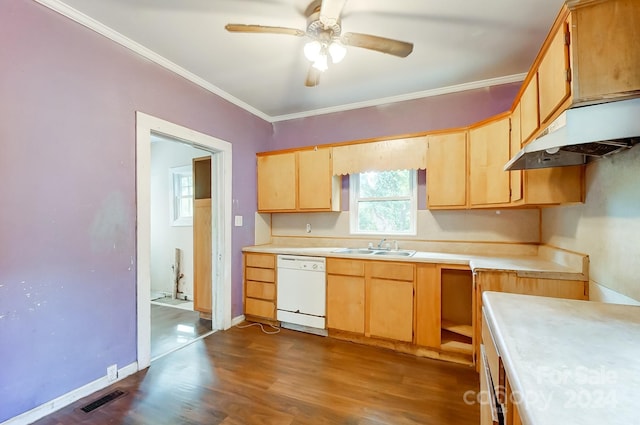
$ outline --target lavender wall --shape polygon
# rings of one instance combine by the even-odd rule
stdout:
[[[502,85],[436,96],[391,104],[274,123],[274,138],[270,150],[286,149],[294,147],[318,145],[345,141],[384,137],[466,126],[485,119],[493,115],[509,110],[522,83],[511,83]]]
[[[253,217],[255,210],[255,153],[266,148],[273,126],[97,34],[36,3],[22,0],[0,1],[0,180],[0,340],[0,423],[105,375],[107,366],[114,363],[122,367],[136,360],[135,151],[135,111],[138,110],[233,143],[233,213],[246,216],[245,227],[233,228],[233,315],[241,314],[241,247],[254,243]]]

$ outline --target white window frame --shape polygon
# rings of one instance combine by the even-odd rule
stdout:
[[[175,167],[170,168],[170,204],[169,211],[170,215],[169,217],[171,226],[193,226],[193,173],[191,164],[190,165]],[[177,179],[183,176],[191,176],[192,186],[191,205],[191,215],[184,215],[180,206],[182,197],[180,195],[181,191],[177,189]]]
[[[364,198],[360,197],[360,173],[350,174],[349,181],[350,213],[350,234],[359,235],[380,235],[415,236],[417,233],[417,206],[418,202],[417,195],[417,170],[409,170],[410,174],[410,196]],[[358,231],[358,211],[359,203],[363,201],[375,201],[378,200],[394,201],[403,200],[410,200],[410,229],[405,232],[390,232],[384,231],[376,232],[366,231],[368,232]]]

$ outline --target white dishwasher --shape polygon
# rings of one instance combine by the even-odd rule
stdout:
[[[326,282],[325,265],[326,261],[324,257],[317,257],[286,255],[277,255],[277,320],[281,321],[281,327],[327,336],[325,323],[326,311]]]

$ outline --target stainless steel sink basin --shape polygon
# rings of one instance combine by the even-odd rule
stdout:
[[[342,248],[333,251],[331,251],[335,253],[348,254],[369,255],[375,253],[376,251],[370,249],[364,248]]]
[[[402,256],[406,257],[414,255],[416,251],[410,250],[400,250],[398,251],[376,251],[374,255],[391,256]]]
[[[343,254],[364,255],[370,255],[393,256],[399,256],[406,257],[414,255],[416,251],[412,250],[380,250],[364,248],[340,248],[342,249],[337,249],[331,252]]]

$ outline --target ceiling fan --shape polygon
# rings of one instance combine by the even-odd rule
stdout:
[[[304,85],[311,87],[318,85],[321,73],[328,69],[329,59],[335,64],[341,61],[346,53],[346,46],[358,47],[376,51],[400,57],[407,57],[413,51],[413,44],[402,41],[366,34],[346,32],[342,33],[341,13],[347,0],[314,0],[306,10],[307,24],[306,30],[283,27],[237,24],[228,24],[224,27],[230,32],[251,33],[266,33],[290,35],[300,37],[306,37],[311,40],[305,44],[304,51],[306,58],[312,62]]]

